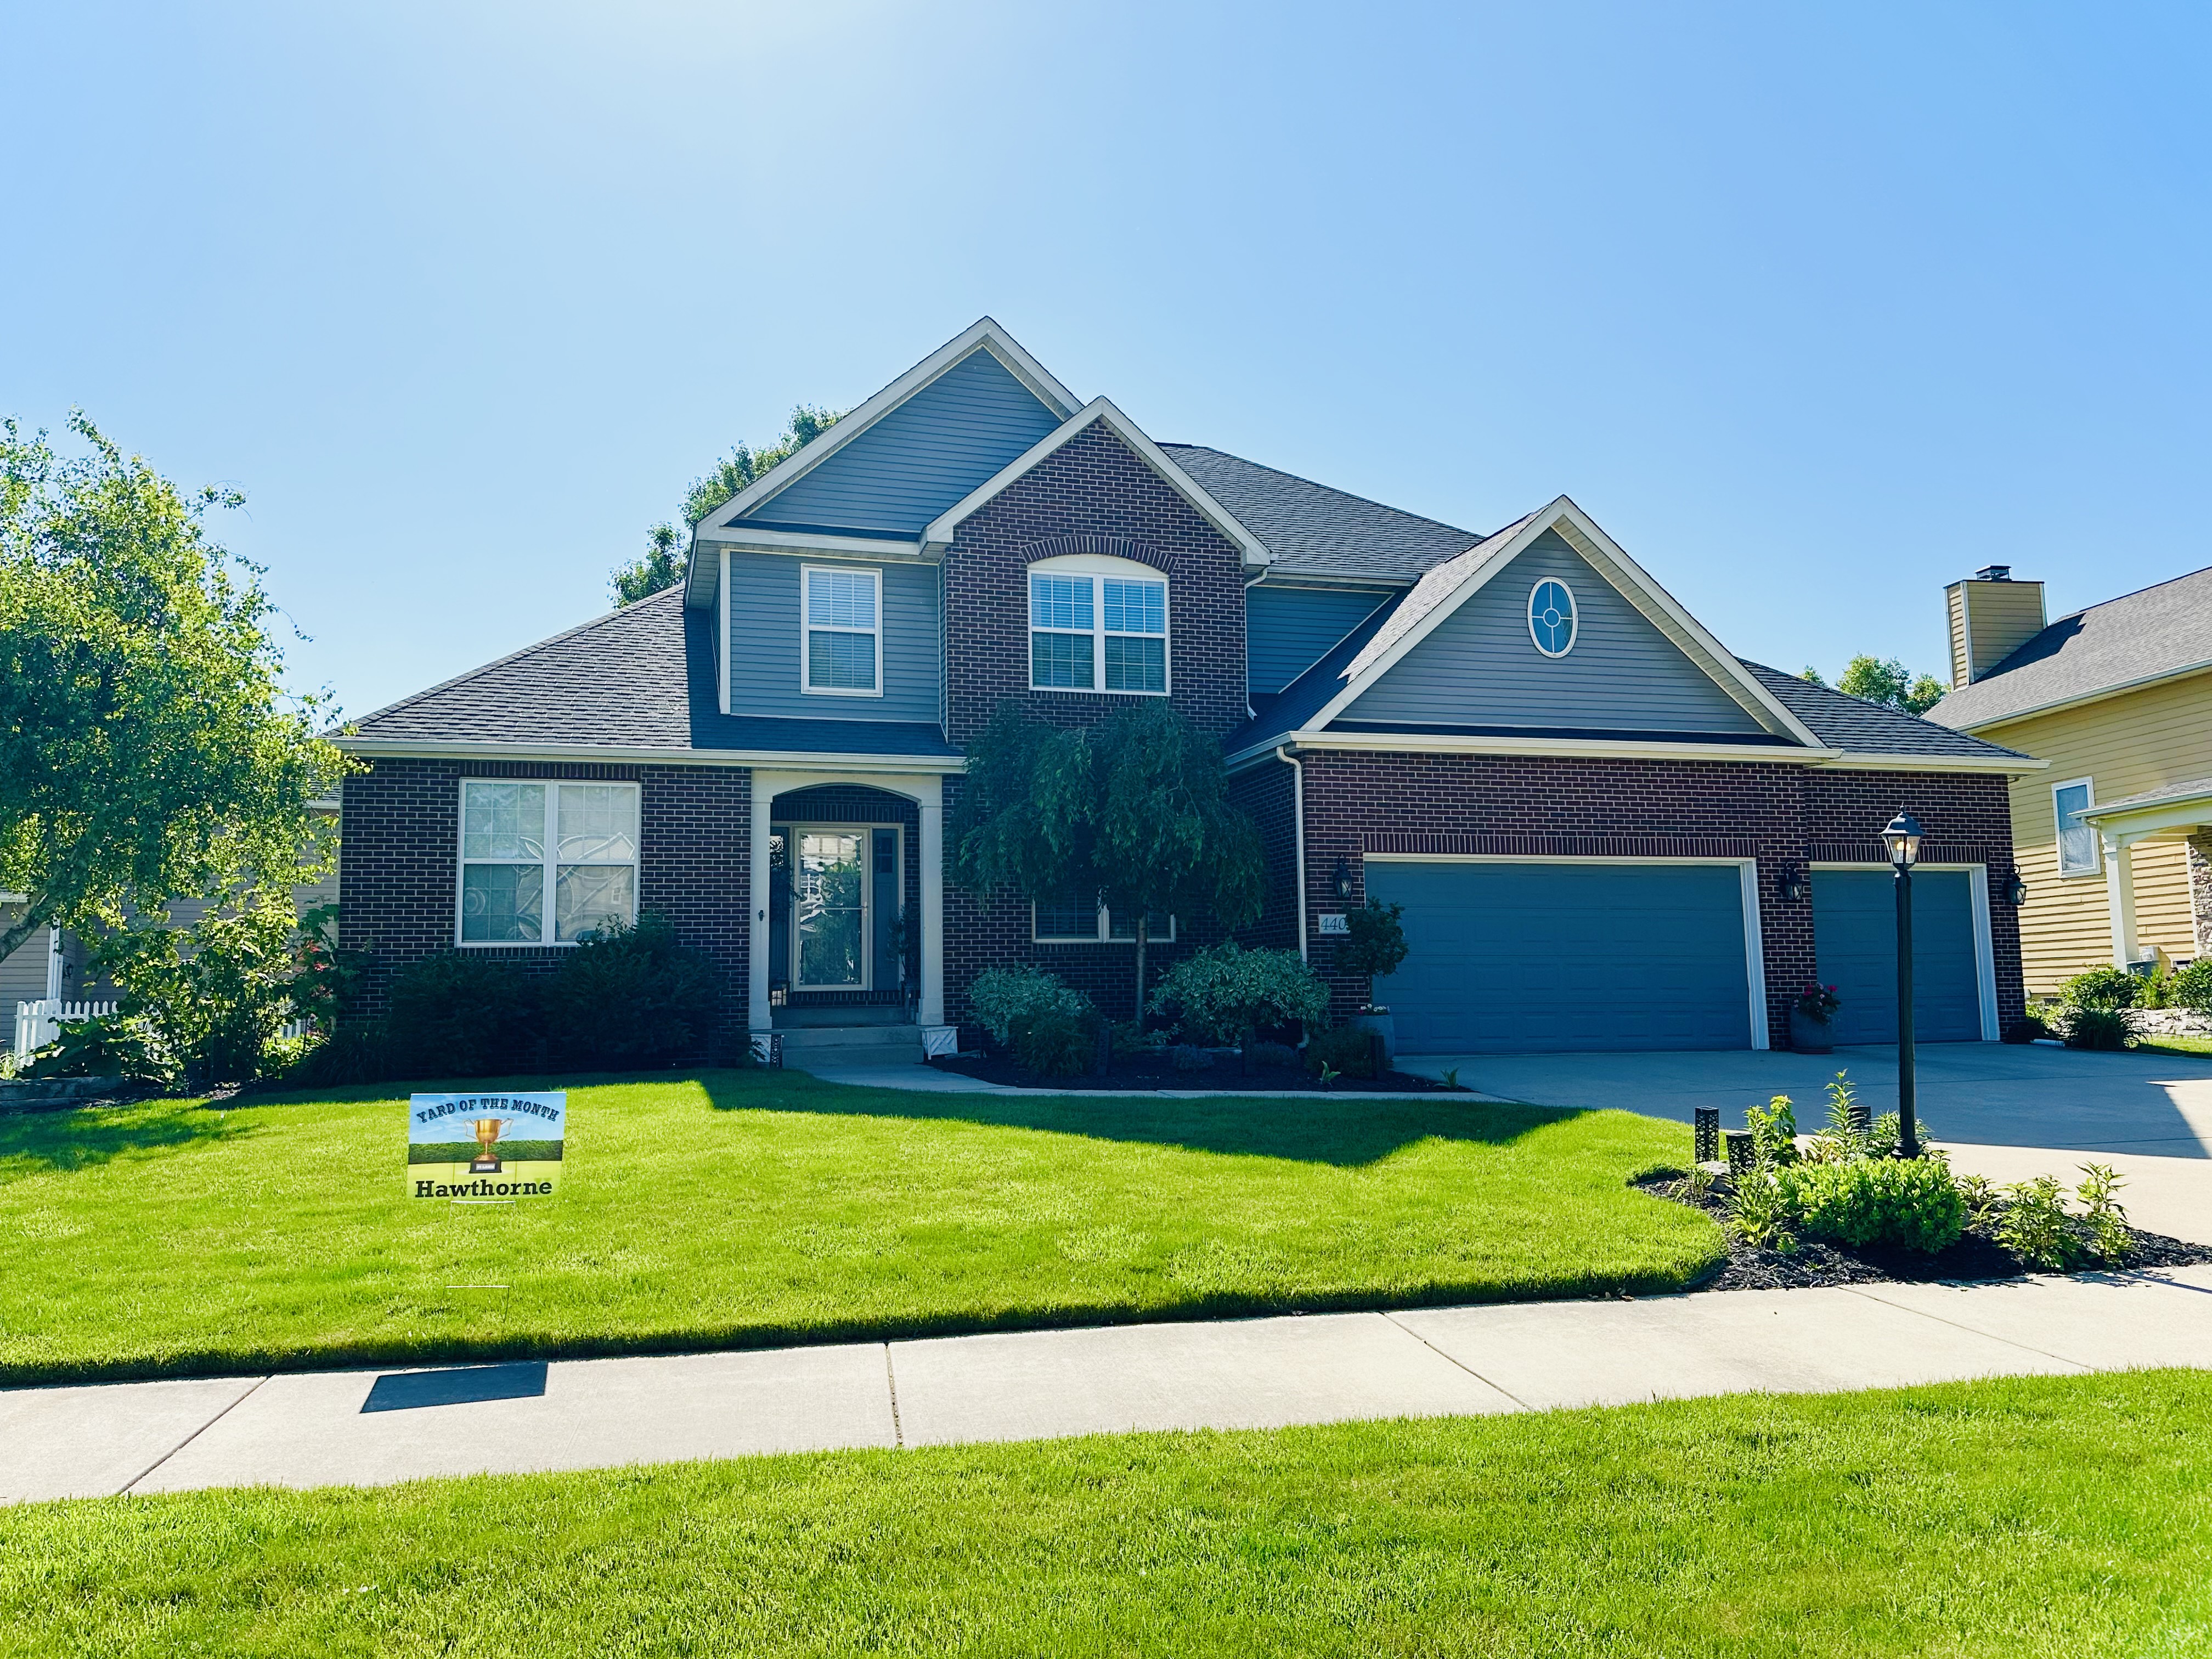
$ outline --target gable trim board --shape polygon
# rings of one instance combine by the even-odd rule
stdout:
[[[1825,751],[1823,744],[1565,495],[1423,576],[1405,604],[1345,671],[1346,685],[1308,723],[1312,729],[1325,728],[1547,532],[1556,530],[1574,550],[1767,732],[1786,738],[1808,750]]]
[[[805,556],[848,556],[878,562],[929,562],[918,540],[894,534],[879,538],[848,532],[805,532],[763,530],[743,525],[717,531],[699,530],[696,537],[702,548],[712,547],[732,550]]]
[[[960,525],[1093,424],[1102,424],[1238,549],[1246,569],[1263,569],[1273,556],[1262,544],[1109,400],[1102,396],[1070,416],[1060,426],[933,520],[922,534],[921,545],[926,553],[940,554],[951,546]]]

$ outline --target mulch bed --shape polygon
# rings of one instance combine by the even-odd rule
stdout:
[[[939,1070],[988,1083],[1070,1092],[1105,1090],[1198,1090],[1277,1095],[1325,1091],[1318,1080],[1301,1068],[1257,1066],[1247,1073],[1234,1054],[1217,1057],[1212,1066],[1196,1070],[1177,1070],[1165,1053],[1118,1058],[1107,1073],[1051,1079],[1021,1069],[1009,1056],[935,1056],[927,1062]],[[1340,1076],[1325,1092],[1345,1094],[1369,1092],[1465,1092],[1433,1079],[1392,1071],[1371,1080]]]
[[[1728,1261],[1719,1272],[1694,1288],[1711,1291],[1782,1289],[1882,1282],[1973,1281],[2009,1279],[2044,1271],[2025,1263],[1972,1222],[1954,1245],[1934,1256],[1888,1246],[1858,1249],[1810,1238],[1801,1239],[1794,1251],[1786,1253],[1748,1243],[1730,1232],[1727,1237]],[[2110,1261],[2087,1257],[2081,1270],[2122,1270],[2212,1263],[2212,1249],[2130,1228],[2132,1244],[2124,1261]],[[1729,1214],[1727,1182],[1718,1178],[1700,1195],[1692,1194],[1680,1176],[1661,1174],[1632,1183],[1652,1195],[1699,1209],[1726,1226]]]

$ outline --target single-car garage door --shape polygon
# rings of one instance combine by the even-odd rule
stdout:
[[[1376,996],[1392,1009],[1400,1048],[1413,1053],[1739,1048],[1751,1046],[1750,1000],[1741,874],[1735,865],[1403,861],[1371,859],[1365,865],[1366,893],[1376,901],[1402,904],[1409,954],[1398,973],[1376,984]]]
[[[1836,986],[1841,1001],[1832,1029],[1838,1043],[1893,1043],[1897,1041],[1896,916],[1893,873],[1887,870],[1814,869],[1811,876],[1818,970],[1822,982]],[[1982,1038],[1981,980],[1971,878],[1965,871],[1923,870],[1913,875],[1913,1000],[1916,1042],[1972,1041]]]

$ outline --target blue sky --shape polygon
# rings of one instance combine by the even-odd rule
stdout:
[[[2049,580],[2053,615],[2207,564],[2208,11],[2189,8],[2004,5],[1003,6],[128,5],[9,0],[0,82],[11,196],[0,282],[0,412],[58,428],[72,404],[180,482],[238,484],[249,505],[220,526],[313,641],[289,647],[294,672],[359,714],[604,609],[607,572],[732,441],[771,438],[796,400],[849,406],[987,311],[1081,395],[1108,394],[1158,439],[1205,442],[1482,532],[1567,492],[1736,651],[1793,669],[1869,649],[1942,670],[1941,585],[1991,560]]]

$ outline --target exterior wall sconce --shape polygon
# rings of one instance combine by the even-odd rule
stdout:
[[[1340,854],[1336,861],[1331,878],[1332,890],[1339,900],[1348,903],[1352,897],[1354,888],[1353,878],[1346,860]]]
[[[2028,893],[2027,885],[2019,870],[2015,866],[2011,872],[2005,890],[2005,895],[2010,905],[2016,909],[2024,907]]]
[[[1792,903],[1802,902],[1807,896],[1808,889],[1805,868],[1802,865],[1789,864],[1783,866],[1780,878],[1780,893],[1784,901]]]

